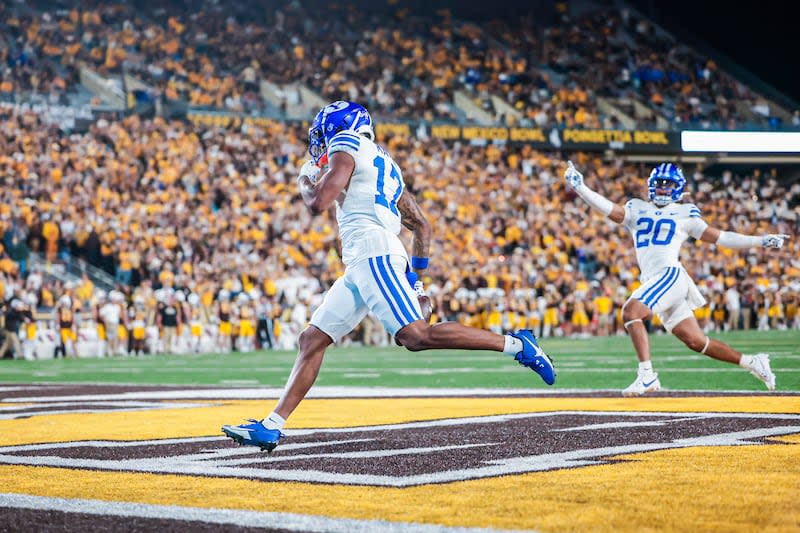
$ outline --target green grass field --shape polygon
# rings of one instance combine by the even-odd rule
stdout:
[[[0,361],[0,382],[31,383],[100,383],[201,385],[282,387],[294,361],[295,352],[264,351],[247,353],[129,357],[32,361]],[[467,388],[547,388],[535,374],[514,362],[510,357],[490,352],[447,351],[409,352],[398,347],[378,348],[350,347],[329,349],[317,385],[322,386]],[[556,389],[619,389],[628,385],[636,373],[636,359],[628,337],[609,337],[584,340],[546,339],[541,343],[554,358],[558,374]],[[671,335],[653,335],[651,339],[654,365],[666,390],[766,390],[763,384],[738,367],[718,362],[690,351]],[[745,353],[767,352],[771,354],[772,367],[777,376],[777,388],[781,391],[800,391],[800,331],[772,331],[768,332],[737,332],[713,336],[728,342]]]

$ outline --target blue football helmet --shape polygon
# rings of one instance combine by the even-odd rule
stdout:
[[[375,140],[371,117],[366,108],[357,103],[345,101],[336,101],[322,108],[315,117],[309,129],[309,153],[316,164],[318,164],[327,151],[328,144],[334,135],[342,131],[351,131],[368,136],[371,140]]]
[[[664,206],[670,203],[680,201],[684,193],[686,181],[680,168],[672,163],[662,163],[653,169],[648,179],[648,187],[649,199],[658,206]],[[667,195],[657,194],[657,189],[670,189],[671,193]]]

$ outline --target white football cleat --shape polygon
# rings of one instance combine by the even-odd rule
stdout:
[[[764,382],[768,390],[773,391],[775,390],[776,377],[770,368],[769,355],[765,353],[754,354],[751,368],[749,369],[751,374],[763,382]]]
[[[633,383],[622,391],[622,395],[627,397],[634,396],[640,396],[649,392],[655,392],[661,390],[661,385],[657,373],[653,372],[645,375],[639,374]]]

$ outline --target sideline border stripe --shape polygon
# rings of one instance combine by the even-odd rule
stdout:
[[[370,398],[450,397],[507,397],[511,396],[544,397],[551,397],[605,393],[620,395],[620,388],[608,389],[518,389],[472,388],[443,388],[439,389],[421,388],[355,387],[320,386],[312,388],[306,398],[313,399]],[[173,400],[225,400],[278,399],[283,392],[282,388],[260,387],[256,388],[178,389],[146,391],[134,391],[113,393],[60,396],[0,397],[0,401],[5,405],[16,403],[45,403],[67,401]],[[780,395],[797,396],[797,391],[783,391],[753,390],[705,390],[683,389],[661,389],[665,393],[708,394],[719,396],[735,395],[774,396]]]
[[[320,516],[285,513],[219,509],[104,501],[100,500],[55,498],[9,493],[0,493],[0,508],[18,508],[45,511],[54,511],[109,516],[149,518],[182,521],[196,521],[245,527],[272,528],[297,531],[317,531],[349,533],[354,532],[409,532],[430,533],[437,532],[460,533],[498,531],[475,528],[455,528],[431,524],[331,518]]]

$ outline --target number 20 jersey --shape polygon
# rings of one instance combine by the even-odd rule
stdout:
[[[640,278],[643,283],[668,267],[680,267],[679,254],[681,246],[690,236],[698,240],[708,226],[701,216],[699,209],[692,203],[680,204],[672,203],[662,207],[637,199],[632,199],[625,204],[625,216],[623,224],[630,231],[633,238],[639,267],[641,271]]]
[[[348,265],[373,257],[389,255],[401,255],[407,258],[407,253],[398,236],[401,228],[401,216],[396,204],[404,188],[402,175],[398,166],[386,151],[368,138],[350,131],[344,131],[335,135],[330,141],[328,147],[328,157],[337,152],[346,152],[354,158],[355,166],[342,203],[336,202],[337,221],[342,242],[343,264]]]

